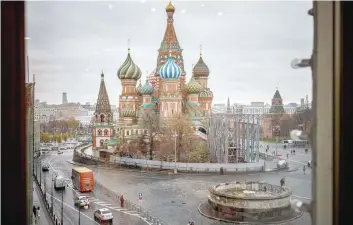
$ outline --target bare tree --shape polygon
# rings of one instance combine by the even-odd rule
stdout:
[[[160,122],[159,117],[154,110],[144,110],[141,114],[139,121],[141,127],[147,130],[147,134],[143,134],[143,138],[146,138],[147,135],[148,140],[147,144],[149,152],[149,159],[152,160],[153,158],[153,151],[155,147],[154,143],[155,141],[156,136],[160,133]]]
[[[192,121],[186,115],[182,114],[177,114],[165,120],[166,133],[168,133],[171,135],[176,136],[176,141],[177,143],[176,148],[177,160],[180,161],[180,156],[183,149],[184,151],[188,148],[187,144],[189,143],[188,141],[188,137],[193,136],[195,132],[194,133]]]

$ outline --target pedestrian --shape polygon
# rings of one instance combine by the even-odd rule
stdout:
[[[39,221],[40,218],[40,206],[38,206],[37,209],[37,217]]]
[[[191,225],[194,225],[194,222],[191,222]]]
[[[32,208],[35,220],[35,224],[37,220],[37,209],[34,205],[33,208]]]
[[[289,156],[288,152],[286,156],[287,156],[287,160]]]
[[[121,208],[124,208],[124,198],[122,194],[120,198]]]
[[[283,185],[284,187],[285,182],[284,178],[283,177],[280,181],[281,188]]]
[[[303,167],[303,171],[305,175],[306,168],[305,164]]]

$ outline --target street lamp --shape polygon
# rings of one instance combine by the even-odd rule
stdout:
[[[280,133],[280,127],[278,124],[276,127],[275,125],[275,129],[276,143],[276,151],[275,152],[277,156],[277,149],[278,141]]]
[[[177,134],[176,131],[174,137],[175,135],[175,144],[174,148],[175,158],[175,163],[174,174],[177,174],[177,162],[176,164],[177,158],[176,146],[177,144]]]
[[[57,172],[53,172],[55,173],[52,173],[52,180],[51,195],[51,213],[53,216],[53,194],[54,184],[54,180],[53,176],[54,174],[56,178],[57,174],[58,176]]]
[[[60,225],[63,225],[63,215],[64,201],[63,199],[65,187],[64,186],[66,182],[66,186],[68,181],[69,183],[69,180],[63,180],[62,185],[64,188],[62,191],[61,200],[62,203],[61,208],[61,221]]]

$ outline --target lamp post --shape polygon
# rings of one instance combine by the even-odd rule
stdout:
[[[54,184],[54,180],[53,175],[57,176],[57,175],[56,171],[55,173],[52,173],[52,181],[51,185],[52,183],[51,192],[51,213],[53,216],[53,194]]]
[[[278,126],[275,126],[275,130],[276,142],[276,149],[275,153],[277,156],[277,149],[278,141],[280,133],[280,126],[276,125]]]
[[[174,174],[177,174],[177,152],[176,148],[177,142],[177,132],[175,132],[173,133],[174,139],[174,149],[175,163]]]
[[[61,203],[61,221],[60,225],[63,225],[63,214],[64,202],[63,198],[65,189],[65,186],[63,190],[62,189],[61,201],[62,205]],[[62,182],[62,186],[64,186],[65,183],[67,186],[67,182],[69,182],[69,180],[65,180]]]
[[[41,187],[41,183],[42,185],[41,181],[42,167],[42,160],[40,160],[40,189]]]

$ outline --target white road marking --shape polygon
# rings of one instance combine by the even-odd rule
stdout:
[[[112,206],[112,204],[106,203],[105,204],[101,204],[99,205],[106,206]]]
[[[81,211],[80,213],[87,218],[94,222],[95,222],[95,224],[99,225],[100,224],[94,221],[94,220],[85,214]],[[64,205],[68,207],[77,212],[79,212],[77,209],[71,206],[64,202],[63,203]],[[53,196],[53,199],[57,200],[57,201],[61,203],[63,202],[59,199]],[[50,197],[52,196],[50,195],[49,195]]]
[[[101,202],[97,201],[99,202],[93,202],[96,204],[105,204],[107,202]]]
[[[305,197],[304,196],[292,195],[294,197],[308,200],[311,200],[311,198]]]

